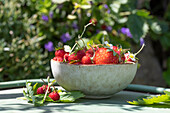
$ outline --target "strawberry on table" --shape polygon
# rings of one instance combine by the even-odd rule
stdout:
[[[49,96],[52,100],[56,101],[60,99],[60,94],[59,96],[58,92],[54,91],[50,93]]]
[[[44,94],[44,92],[43,87],[39,87],[37,90],[37,94]]]
[[[42,87],[44,91],[44,93],[45,93],[48,87],[48,85],[43,85]],[[49,87],[48,93],[51,93],[51,88]]]

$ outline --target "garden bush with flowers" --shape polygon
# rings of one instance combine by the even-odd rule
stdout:
[[[162,45],[167,46],[164,48],[169,48],[170,46],[165,40],[170,42],[168,38],[169,34],[167,34],[168,30],[168,25],[164,22],[160,21],[155,17],[149,14],[151,13],[145,9],[137,9],[137,0],[116,0],[112,1],[84,0],[0,0],[0,45],[0,81],[16,80],[20,79],[39,78],[45,78],[51,74],[50,69],[50,60],[55,56],[54,53],[55,49],[60,46],[68,45],[72,48],[76,40],[81,47],[83,45],[82,41],[78,38],[80,33],[82,33],[84,26],[92,20],[96,22],[94,26],[89,26],[81,39],[86,43],[100,44],[105,40],[109,44],[110,42],[114,46],[118,45],[123,48],[130,48],[134,45],[139,48],[145,43],[146,34],[150,34],[152,36],[157,36],[161,35],[165,38],[161,40]]]

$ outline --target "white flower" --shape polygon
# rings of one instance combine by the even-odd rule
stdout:
[[[108,41],[105,41],[104,44],[109,47],[110,47],[111,50],[113,46],[113,45],[108,43]]]
[[[136,61],[135,57],[136,56],[128,51],[129,57],[132,61]]]
[[[64,50],[65,52],[69,52],[70,54],[71,50],[71,47],[68,45],[64,45]]]

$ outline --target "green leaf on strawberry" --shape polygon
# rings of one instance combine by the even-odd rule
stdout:
[[[113,49],[113,55],[116,56],[117,54]]]

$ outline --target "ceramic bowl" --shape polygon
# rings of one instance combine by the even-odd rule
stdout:
[[[86,98],[106,98],[110,97],[114,94],[122,90],[128,86],[132,81],[133,80],[137,70],[137,63],[133,64],[120,64],[100,65],[77,65],[62,63],[52,60],[51,61],[51,67],[53,76],[56,80],[58,84],[68,91],[71,91],[78,90],[82,92],[86,95]]]

